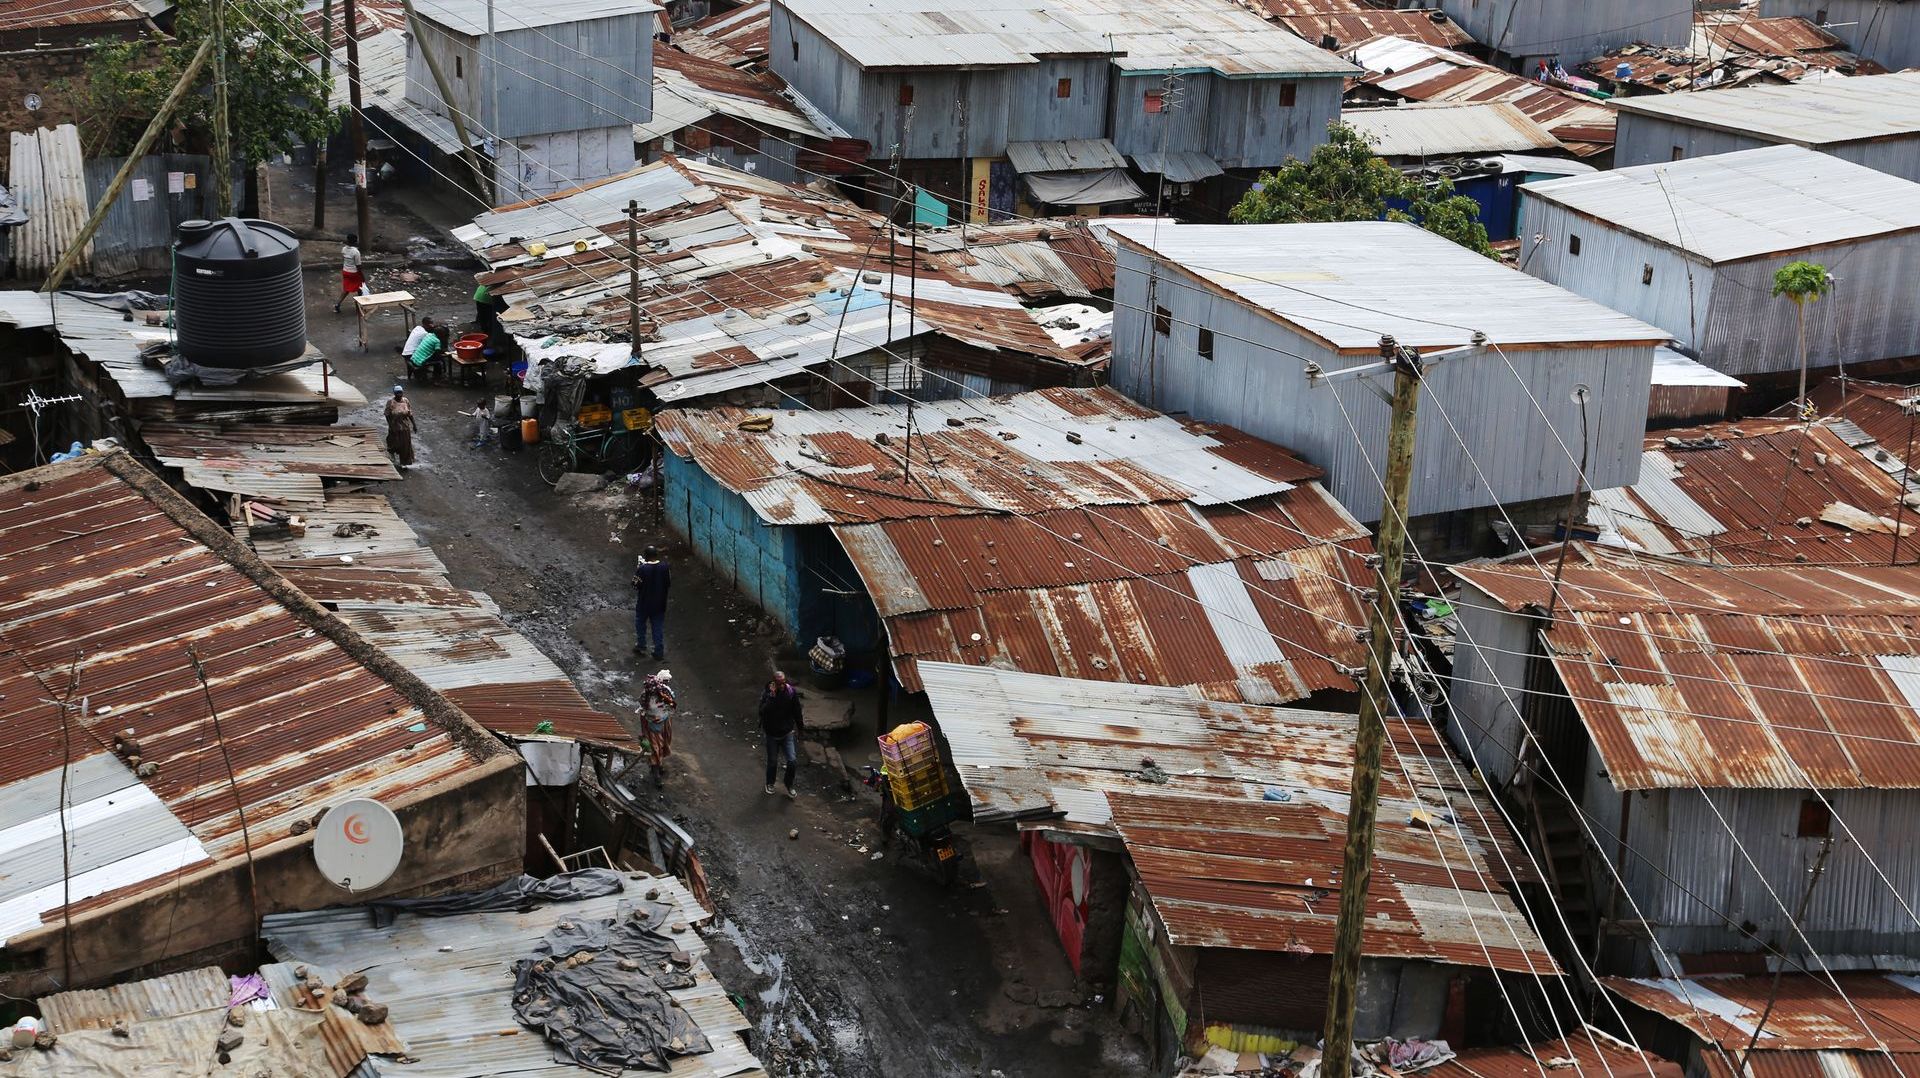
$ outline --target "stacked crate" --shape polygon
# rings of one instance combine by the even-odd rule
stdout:
[[[948,820],[949,791],[933,730],[926,723],[914,722],[901,725],[878,739],[892,798],[911,830],[914,824],[930,825],[935,822],[931,817],[944,814]]]

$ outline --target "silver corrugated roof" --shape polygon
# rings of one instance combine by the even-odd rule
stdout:
[[[1226,0],[1165,0],[1150,7],[1113,0],[985,0],[958,8],[941,0],[786,0],[783,6],[864,67],[988,67],[1037,63],[1042,55],[1110,56],[1122,71],[1212,71],[1227,75],[1344,76],[1355,72],[1351,65]]]
[[[1006,151],[1009,162],[1017,173],[1122,168],[1126,168],[1126,161],[1111,141],[1106,139],[1070,139],[1065,140],[1010,142]]]
[[[1136,154],[1133,158],[1134,165],[1143,172],[1162,175],[1169,182],[1197,182],[1213,176],[1224,174],[1224,169],[1210,157],[1197,151],[1175,151],[1166,153],[1148,153]]]
[[[512,1009],[512,963],[529,955],[532,945],[560,922],[612,918],[654,888],[678,911],[669,924],[686,926],[676,937],[694,960],[695,987],[668,993],[687,1011],[714,1047],[712,1053],[676,1058],[672,1072],[679,1078],[710,1078],[763,1074],[741,1034],[751,1026],[705,965],[706,942],[694,929],[711,917],[679,880],[634,874],[621,894],[518,910],[435,917],[400,913],[391,925],[376,928],[365,908],[344,908],[269,916],[261,930],[271,952],[281,960],[365,972],[369,979],[368,996],[390,1005],[390,1016],[416,1062],[369,1059],[373,1074],[410,1078],[489,1078],[501,1074],[579,1077],[581,1070],[560,1056],[537,1033],[519,1026]]]
[[[662,9],[649,0],[544,0],[536,5],[514,5],[511,24],[496,27],[502,32],[530,29],[587,21],[655,13]],[[470,36],[487,34],[489,4],[484,0],[432,0],[420,17],[425,20]]]
[[[1383,332],[1412,347],[1447,347],[1467,344],[1477,329],[1502,346],[1656,342],[1672,339],[1668,332],[1486,258],[1412,224],[1377,222],[1240,225],[1161,224],[1125,222],[1108,226],[1124,245],[1156,252],[1183,273],[1200,278],[1335,348],[1375,353]]]
[[[1374,152],[1383,157],[1431,157],[1516,151],[1564,149],[1559,140],[1510,102],[1452,102],[1413,103],[1394,107],[1344,110],[1341,119],[1372,141]]]
[[[1920,184],[1799,146],[1773,146],[1670,162],[1661,162],[1523,185],[1527,197],[1555,204],[1619,229],[1692,254],[1716,264],[1920,228]],[[1920,98],[1920,83],[1911,91]]]
[[[1759,85],[1701,93],[1681,93],[1616,99],[1612,104],[1621,111],[1703,127],[1814,147],[1920,133],[1920,70],[1890,74],[1800,82],[1792,85]]]

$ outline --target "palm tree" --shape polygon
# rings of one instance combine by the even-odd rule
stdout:
[[[1800,361],[1798,405],[1804,411],[1807,406],[1808,351],[1805,329],[1805,307],[1831,291],[1832,281],[1822,265],[1806,261],[1793,261],[1775,272],[1771,294],[1776,297],[1784,295],[1796,304]]]

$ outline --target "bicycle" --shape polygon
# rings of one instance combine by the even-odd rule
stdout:
[[[626,472],[640,459],[639,438],[647,432],[642,429],[626,429],[616,422],[584,429],[568,422],[551,431],[542,443],[538,457],[538,473],[550,485],[557,484],[564,475],[581,469],[583,463],[594,464],[597,470]]]

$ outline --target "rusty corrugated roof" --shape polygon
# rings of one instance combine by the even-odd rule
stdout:
[[[1620,998],[1682,1025],[1701,1040],[1743,1054],[1764,1011],[1768,1013],[1755,1047],[1755,1061],[1781,1053],[1827,1051],[1847,1053],[1850,1059],[1863,1062],[1888,1050],[1897,1053],[1920,1053],[1920,978],[1897,974],[1842,972],[1833,975],[1844,998],[1825,975],[1790,973],[1781,976],[1776,994],[1772,974],[1698,976],[1681,979],[1601,978],[1601,984]],[[1828,1071],[1817,1067],[1792,1074],[1865,1073],[1852,1071]],[[1718,1053],[1703,1049],[1702,1058],[1712,1060]],[[1724,1065],[1714,1073],[1726,1075]]]
[[[1333,36],[1337,48],[1384,35],[1393,35],[1421,41],[1445,48],[1458,48],[1473,44],[1473,38],[1438,9],[1385,9],[1351,0],[1254,0],[1254,6],[1302,38],[1314,44],[1321,44],[1323,36]]]
[[[139,437],[163,465],[180,468],[189,484],[203,489],[314,505],[322,501],[322,479],[395,480],[401,478],[383,444],[381,432],[370,427],[281,424],[263,425],[214,425],[149,423],[141,425]]]
[[[1910,567],[1816,566],[1724,568],[1648,559],[1631,562],[1595,552],[1594,564],[1565,566],[1555,620],[1545,632],[1555,668],[1594,740],[1615,788],[1920,789],[1920,588]],[[1458,567],[1451,571],[1513,611],[1547,607],[1552,575],[1542,566]]]
[[[1570,1034],[1566,1037],[1524,1046],[1463,1049],[1452,1060],[1421,1072],[1428,1078],[1541,1078],[1543,1070],[1552,1078],[1638,1078],[1641,1074],[1654,1078],[1681,1078],[1683,1072],[1678,1065],[1638,1049],[1590,1026],[1586,1031]]]
[[[72,870],[74,907],[165,889],[182,869],[243,857],[238,799],[255,843],[283,840],[319,806],[354,796],[391,801],[469,781],[503,749],[490,736],[416,680],[401,686],[374,667],[400,674],[342,625],[307,603],[268,570],[131,458],[115,452],[10,476],[0,486],[0,707],[0,779],[22,829],[50,827],[63,758],[97,785],[85,807],[97,828]],[[20,861],[0,885],[0,936],[30,931],[62,903],[60,858]],[[158,773],[141,781],[109,750],[113,736],[129,728]],[[188,647],[204,662],[223,737],[217,738]],[[63,751],[58,698],[72,700],[71,752]]]
[[[1175,944],[1326,954],[1333,935],[1356,715],[1208,702],[1179,689],[1056,678],[975,666],[931,662],[923,667],[929,697],[979,821],[1019,820],[1030,826],[1121,838]],[[1456,770],[1441,762],[1447,751],[1434,728],[1418,720],[1388,722],[1371,912],[1365,953],[1546,973],[1558,971],[1503,887],[1536,879],[1492,805]],[[1492,955],[1482,950],[1473,932],[1477,926]],[[1149,763],[1161,774],[1150,782],[1145,776]]]
[[[1367,71],[1358,81],[1412,101],[1509,101],[1535,122],[1549,131],[1577,156],[1587,157],[1609,150],[1615,139],[1614,110],[1595,99],[1514,75],[1460,53],[1417,40],[1388,35],[1355,46],[1346,54]]]
[[[1815,387],[1810,394],[1815,407],[1821,415],[1851,422],[1877,443],[1871,458],[1882,466],[1896,469],[1908,463],[1909,444],[1920,449],[1920,421],[1920,388],[1848,378],[1844,380],[1831,379]]]
[[[30,30],[44,27],[110,24],[120,22],[145,22],[151,12],[157,14],[171,8],[171,4],[148,5],[130,0],[0,0],[0,32]]]
[[[1777,565],[1785,562],[1886,565],[1895,559],[1895,526],[1906,532],[1900,543],[1910,561],[1920,557],[1920,515],[1900,508],[1905,486],[1876,459],[1882,448],[1826,424],[1760,418],[1659,432],[1646,438],[1639,484],[1595,493],[1588,522],[1611,529],[1644,551],[1734,564]]]

